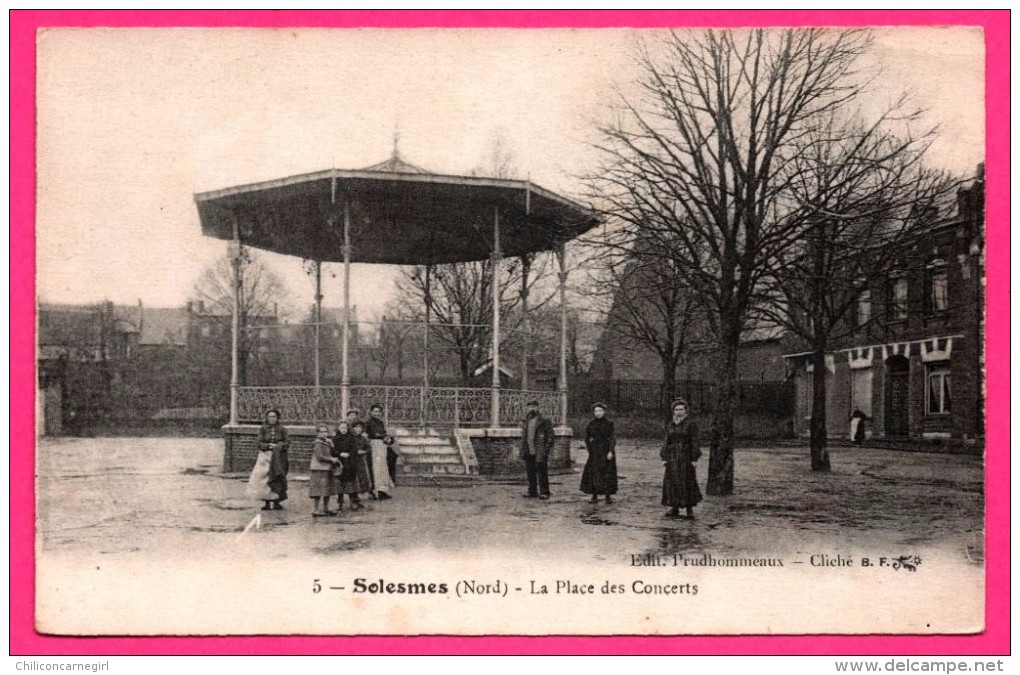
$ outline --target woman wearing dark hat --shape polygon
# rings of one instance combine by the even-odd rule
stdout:
[[[590,503],[597,503],[599,494],[604,494],[606,503],[612,503],[611,495],[617,492],[618,485],[615,452],[615,436],[613,423],[605,417],[606,407],[603,403],[594,403],[593,408],[594,419],[589,422],[585,431],[585,442],[588,452],[588,457],[583,471],[580,488],[583,493],[592,495]]]
[[[665,516],[674,518],[679,516],[679,509],[684,506],[687,518],[693,518],[693,507],[703,499],[697,481],[694,463],[701,457],[698,441],[697,425],[690,417],[687,403],[682,399],[676,399],[671,406],[672,416],[666,427],[665,443],[659,455],[665,468],[662,492],[662,504],[672,508]]]

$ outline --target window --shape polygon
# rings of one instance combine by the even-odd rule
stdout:
[[[857,326],[860,327],[867,325],[871,318],[871,291],[866,289],[859,294],[857,302]]]
[[[927,276],[926,309],[928,313],[945,312],[948,308],[948,268],[944,260],[935,260],[927,266]]]
[[[927,378],[926,412],[931,415],[942,414],[948,414],[951,410],[951,373],[948,365],[933,365],[928,367]]]
[[[893,279],[891,283],[890,296],[890,305],[889,312],[890,318],[895,320],[907,318],[908,300],[908,282],[906,276],[900,276]]]
[[[211,328],[208,324],[204,324],[201,328],[201,333],[202,337],[210,337],[211,332]]]

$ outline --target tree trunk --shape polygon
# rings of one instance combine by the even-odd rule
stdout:
[[[829,472],[831,469],[829,457],[826,446],[827,434],[826,409],[826,377],[827,373],[825,359],[826,352],[824,343],[817,343],[814,348],[812,356],[813,370],[812,386],[813,392],[810,431],[810,448],[812,471]]]
[[[737,393],[737,359],[739,335],[739,329],[734,336],[725,336],[720,347],[720,368],[718,374],[716,397],[712,418],[708,479],[706,490],[708,495],[716,496],[731,495],[734,490],[734,450],[733,435]]]
[[[662,362],[663,367],[662,390],[664,399],[663,403],[667,406],[677,397],[677,389],[676,370],[677,364],[675,358],[663,357]],[[671,411],[666,411],[667,415],[671,414]]]

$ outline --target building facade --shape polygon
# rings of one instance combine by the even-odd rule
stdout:
[[[851,332],[826,357],[827,383],[826,418],[830,438],[848,438],[850,417],[857,409],[865,415],[867,438],[947,441],[974,444],[984,436],[983,370],[984,292],[984,173],[981,167],[973,184],[959,190],[952,214],[937,221],[929,233],[904,251],[894,273],[862,292],[848,320],[854,322]],[[796,351],[785,355],[796,384],[794,426],[797,435],[809,434],[813,392],[811,354]]]

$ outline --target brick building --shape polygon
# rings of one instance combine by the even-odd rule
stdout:
[[[928,234],[905,250],[895,273],[861,293],[851,318],[857,328],[827,355],[827,424],[829,437],[848,437],[850,415],[857,408],[870,418],[865,427],[868,437],[892,439],[955,439],[969,443],[984,436],[983,373],[983,342],[984,308],[983,288],[984,196],[983,166],[974,183],[959,190],[950,214],[937,220]],[[795,433],[808,435],[813,394],[810,354],[795,352],[785,354],[796,383]]]

